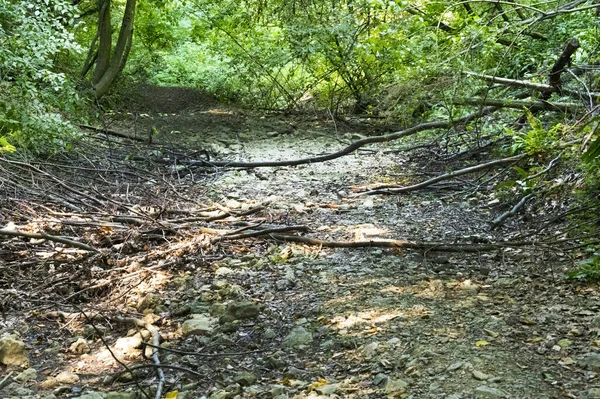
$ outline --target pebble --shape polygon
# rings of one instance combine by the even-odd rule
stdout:
[[[476,388],[475,391],[475,397],[479,399],[501,399],[509,397],[507,393],[499,389],[483,385]]]
[[[475,379],[480,380],[482,381],[487,380],[491,377],[490,376],[476,369],[472,371],[472,374]]]

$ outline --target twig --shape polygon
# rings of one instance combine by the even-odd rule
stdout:
[[[211,240],[211,244],[221,241],[228,240],[235,240],[262,236],[285,232],[298,231],[306,232],[309,231],[309,227],[302,225],[296,226],[289,226],[267,229],[246,233],[231,235],[225,235],[215,238]]]
[[[100,253],[99,250],[89,245],[63,237],[50,235],[45,233],[32,233],[9,229],[7,228],[0,228],[0,235],[12,236],[39,239],[44,239],[65,244],[66,245],[93,252]]]
[[[260,353],[264,353],[266,350],[259,350],[240,352],[229,352],[210,354],[199,353],[197,352],[185,351],[171,348],[167,348],[152,344],[144,342],[143,344],[151,347],[156,348],[159,350],[163,350],[174,353],[184,355],[191,355],[201,357],[209,357],[232,356],[240,356],[250,354]]]
[[[516,156],[505,158],[474,166],[450,172],[414,185],[404,187],[390,186],[360,193],[354,194],[353,197],[364,195],[387,194],[396,194],[409,192],[421,189],[441,181],[482,170],[499,165],[514,163],[526,157],[526,154],[521,154]]]
[[[403,240],[381,240],[359,241],[326,241],[318,239],[292,235],[270,234],[271,237],[278,240],[302,243],[312,245],[333,248],[385,248],[410,249],[434,251],[457,252],[476,252],[493,250],[505,248],[550,244],[548,243],[530,241],[516,242],[503,242],[487,244],[474,244],[454,243],[432,242],[411,242]]]
[[[491,225],[491,229],[493,230],[500,226],[506,219],[510,217],[515,215],[526,203],[526,202],[535,195],[531,193],[522,198],[513,208],[507,211],[500,215],[490,223]]]
[[[2,379],[2,381],[0,381],[0,389],[4,388],[4,386],[5,386],[12,382],[13,380],[11,377],[14,372],[12,370],[7,376]]]

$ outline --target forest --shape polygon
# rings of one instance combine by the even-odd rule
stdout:
[[[539,398],[598,399],[600,389],[600,0],[0,0],[0,398],[57,399],[265,399],[386,398],[418,399]]]

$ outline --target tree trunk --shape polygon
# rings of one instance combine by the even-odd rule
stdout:
[[[102,97],[108,90],[110,86],[124,67],[128,57],[132,42],[136,0],[127,0],[123,18],[117,41],[114,49],[111,54],[112,46],[112,35],[110,21],[110,0],[99,0],[104,2],[99,12],[98,27],[100,41],[96,66],[92,80],[93,88],[97,98]]]

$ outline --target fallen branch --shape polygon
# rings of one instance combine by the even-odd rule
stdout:
[[[494,250],[515,247],[520,247],[536,245],[544,245],[545,243],[531,241],[472,244],[458,243],[426,242],[411,242],[403,240],[380,240],[358,241],[328,241],[300,236],[276,234],[269,235],[278,240],[331,248],[385,248],[408,249],[434,251],[455,252],[477,252]]]
[[[226,234],[215,238],[211,240],[211,244],[221,241],[230,240],[235,240],[249,238],[257,237],[285,232],[298,231],[306,232],[309,231],[309,227],[302,225],[296,226],[289,226],[267,229],[244,233],[229,235]]]
[[[93,131],[121,138],[125,138],[134,141],[145,143],[149,142],[149,138],[144,138],[132,136],[128,134],[121,132],[104,128],[100,128],[82,124],[83,125],[79,125],[80,128]]]
[[[508,164],[517,162],[525,157],[527,154],[521,154],[516,156],[505,158],[474,166],[450,172],[413,185],[404,187],[392,186],[387,186],[373,190],[355,194],[353,196],[384,194],[396,194],[405,193],[421,189],[441,181],[450,179],[459,176],[490,168],[495,166]]]
[[[82,243],[68,238],[57,236],[50,235],[45,233],[32,233],[9,229],[7,228],[0,228],[0,235],[12,236],[17,237],[23,237],[37,239],[45,239],[51,241],[61,243],[73,247],[85,250],[87,251],[99,253],[99,250],[87,244]]]
[[[513,208],[506,212],[500,215],[490,223],[491,225],[491,229],[493,230],[500,226],[507,218],[513,216],[525,205],[528,200],[534,196],[534,194],[528,194],[519,201]]]
[[[566,113],[573,113],[582,110],[583,105],[578,103],[561,103],[542,101],[524,101],[503,99],[483,98],[461,98],[452,100],[454,105],[466,105],[481,106],[481,105],[498,107],[501,108],[510,108],[519,109],[526,108],[533,112],[544,111],[550,111]]]
[[[547,92],[551,93],[557,91],[557,87],[548,84],[538,83],[522,80],[516,80],[499,77],[471,72],[465,72],[466,75],[476,77],[490,82],[513,87],[521,87],[543,92]],[[562,89],[562,93],[572,96],[579,96],[580,93],[570,90]],[[600,99],[600,93],[596,92],[589,92],[588,95],[595,100]]]
[[[314,157],[293,160],[271,161],[244,162],[234,161],[214,161],[196,160],[188,161],[178,159],[176,163],[190,167],[202,166],[211,167],[229,167],[242,168],[273,167],[294,166],[306,164],[318,163],[336,159],[349,154],[364,146],[371,144],[388,142],[416,134],[417,133],[430,130],[448,128],[460,124],[466,124],[477,118],[495,111],[498,108],[493,106],[483,108],[464,117],[455,120],[445,121],[435,121],[427,122],[393,133],[365,138],[354,142],[341,150],[336,152]],[[155,162],[170,164],[174,161],[166,160],[155,160]]]

